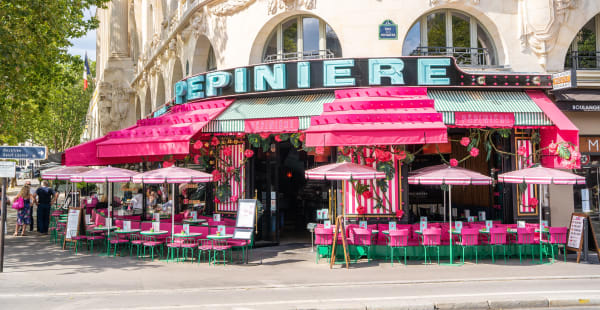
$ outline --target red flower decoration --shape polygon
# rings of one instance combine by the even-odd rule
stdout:
[[[558,148],[558,144],[557,144],[553,142],[549,145],[548,151],[549,149],[550,153],[555,154],[557,153]]]
[[[216,203],[220,203],[220,201],[216,196],[214,199],[215,204]]]
[[[537,206],[539,202],[537,198],[535,197],[531,198],[529,201],[531,206]]]
[[[238,200],[238,196],[236,195],[232,196],[231,195],[230,201],[232,202],[236,202]]]
[[[467,146],[470,144],[470,138],[468,137],[463,137],[460,141],[460,143],[461,145],[466,147]]]
[[[458,165],[458,161],[454,158],[451,158],[449,162],[452,167],[456,167]]]
[[[211,145],[214,146],[218,146],[219,144],[219,139],[217,137],[213,137],[211,141]]]
[[[165,168],[173,166],[173,162],[168,161],[164,161],[162,165],[164,169]]]
[[[245,149],[244,156],[247,158],[251,158],[254,154],[253,150],[249,149],[247,149],[246,151]]]
[[[580,159],[581,157],[581,153],[578,151],[575,150],[571,152],[571,159],[572,161],[576,161]]]
[[[479,154],[479,149],[475,147],[473,147],[472,149],[471,147],[470,154],[473,157],[477,157]]]
[[[304,142],[305,140],[305,134],[303,133],[301,133],[298,138],[300,142]]]
[[[373,192],[369,190],[362,192],[362,195],[364,199],[369,199],[373,197]]]
[[[193,159],[193,160],[195,164],[199,164],[200,162],[200,155],[195,155]]]
[[[386,151],[378,157],[378,160],[382,162],[386,162],[391,160],[392,158],[392,153],[387,151]]]
[[[375,160],[372,158],[365,158],[365,161],[367,165],[372,165]]]
[[[219,170],[213,170],[212,174],[213,178],[213,182],[217,182],[221,181],[222,175]]]
[[[400,161],[406,158],[406,152],[404,151],[400,151],[398,154],[394,155],[395,159]]]
[[[320,155],[324,154],[325,150],[324,147],[320,146],[316,146],[318,147],[315,147],[315,153],[319,155]]]
[[[197,140],[193,145],[193,149],[198,150],[202,148],[203,146],[203,142],[199,140]]]
[[[276,135],[274,138],[275,141],[277,142],[281,142],[282,140],[280,136],[281,135]]]
[[[398,209],[396,212],[396,216],[399,220],[400,219],[403,217],[404,213],[405,212],[401,209]]]
[[[359,206],[357,209],[358,214],[363,215],[366,213],[366,208],[363,206]]]
[[[270,137],[270,133],[261,133],[259,134],[262,139],[266,139]]]
[[[527,152],[527,148],[524,146],[523,146],[519,148],[517,154],[521,156],[526,156]]]
[[[228,157],[232,155],[232,151],[231,147],[228,146],[228,147],[223,148],[222,153],[224,156]]]

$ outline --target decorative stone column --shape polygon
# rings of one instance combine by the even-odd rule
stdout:
[[[111,24],[110,29],[110,40],[111,44],[110,49],[110,53],[112,57],[129,57],[128,38],[128,0],[114,0],[110,2],[111,12],[111,16],[110,20]]]

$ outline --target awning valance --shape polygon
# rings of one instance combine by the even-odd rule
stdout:
[[[396,87],[394,88],[379,88],[340,90],[335,92],[335,100],[324,105],[324,112],[319,116],[312,117],[311,125],[306,131],[306,146],[345,146],[443,143],[447,143],[447,129],[442,120],[442,114],[435,111],[433,100],[427,97],[427,88],[410,88]]]

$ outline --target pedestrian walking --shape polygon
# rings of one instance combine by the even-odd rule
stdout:
[[[34,227],[34,223],[33,219],[34,219],[33,215],[33,211],[35,203],[35,200],[33,199],[31,200],[32,204],[32,205],[29,210],[30,213],[29,214],[31,220],[29,226],[29,231],[32,232],[33,232]],[[31,181],[26,181],[25,184],[26,185],[30,187],[30,193],[32,196],[36,194],[36,189],[31,185]]]
[[[21,198],[23,199],[23,207],[17,211],[17,222],[15,228],[14,236],[18,236],[20,231],[20,236],[25,236],[26,227],[31,224],[32,219],[30,215],[30,211],[33,207],[33,196],[30,191],[30,187],[28,185],[24,185],[19,192],[15,198],[15,200]]]
[[[49,218],[50,214],[50,210],[51,204],[55,203],[58,195],[52,188],[48,187],[48,181],[43,180],[40,187],[36,190],[36,201],[38,206],[37,211],[37,226],[38,232],[44,234],[48,234]]]

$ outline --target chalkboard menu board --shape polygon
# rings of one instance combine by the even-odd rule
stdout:
[[[597,251],[600,257],[600,249],[594,232],[593,225],[592,225],[588,214],[582,213],[573,213],[571,219],[569,231],[567,239],[567,250],[573,251],[577,253],[577,262],[579,263],[583,247],[591,248]],[[584,244],[584,230],[588,228],[588,244]],[[587,218],[587,222],[583,221]]]

